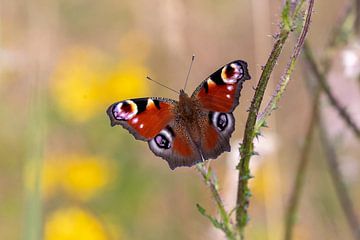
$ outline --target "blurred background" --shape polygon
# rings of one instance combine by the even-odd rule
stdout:
[[[195,204],[199,203],[215,215],[214,201],[195,168],[181,168],[171,171],[165,161],[154,156],[144,142],[137,141],[125,130],[118,126],[112,129],[105,111],[110,104],[123,99],[150,96],[159,96],[178,99],[176,94],[146,80],[146,75],[172,88],[182,89],[192,54],[196,56],[187,88],[189,95],[203,79],[226,63],[236,59],[247,60],[252,78],[243,88],[239,107],[235,110],[236,129],[232,137],[232,151],[211,162],[219,177],[221,190],[227,210],[233,208],[236,200],[238,149],[253,91],[274,42],[272,35],[277,33],[282,1],[276,0],[205,1],[157,0],[103,0],[0,0],[0,225],[1,239],[35,239],[58,240],[86,239],[90,240],[125,239],[224,239],[223,233],[214,229],[207,220],[197,212]],[[285,210],[292,188],[311,109],[311,94],[307,91],[306,76],[300,60],[292,80],[276,112],[272,115],[267,128],[256,142],[256,149],[261,155],[252,159],[254,178],[251,183],[250,221],[245,233],[248,239],[282,239]],[[351,239],[351,232],[340,206],[321,147],[316,139],[312,146],[293,239]],[[335,144],[339,159],[339,167],[354,205],[355,214],[360,215],[360,152],[359,143],[324,97],[321,107],[330,139]],[[359,78],[360,46],[355,34],[348,43],[332,51],[333,66],[329,73],[329,83],[337,97],[360,126],[360,85]],[[309,41],[315,57],[320,61],[333,28],[351,1],[317,0],[309,35]],[[283,71],[294,44],[294,38],[290,38],[273,75],[264,102],[268,100]]]

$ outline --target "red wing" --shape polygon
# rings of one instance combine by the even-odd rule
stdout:
[[[208,124],[204,126],[201,130],[201,152],[204,158],[207,159],[211,158],[213,159],[218,157],[222,152],[226,151],[230,151],[230,146],[229,141],[232,133],[235,129],[235,120],[232,113],[209,112],[209,119]]]
[[[170,99],[158,98],[140,98],[136,99],[126,100],[112,104],[107,111],[112,126],[117,125],[121,125],[132,133],[136,139],[147,141],[153,138],[173,120],[175,116],[173,111],[176,101]]]
[[[181,123],[174,121],[171,123],[152,139],[148,142],[150,148],[154,153],[156,155],[161,157],[167,161],[171,169],[175,169],[176,167],[185,166],[189,167],[203,160],[197,147],[192,140],[190,135]]]
[[[232,112],[239,103],[240,91],[241,91],[243,82],[250,79],[247,67],[247,63],[241,60],[237,60],[230,63],[226,65],[219,69],[208,78],[200,84],[200,86],[196,89],[192,95],[192,98],[197,98],[201,102],[202,106],[208,110],[216,112]]]

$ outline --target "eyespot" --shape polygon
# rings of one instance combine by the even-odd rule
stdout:
[[[220,113],[217,118],[216,125],[217,128],[221,131],[225,130],[226,126],[227,128],[228,123],[228,119],[225,113]]]
[[[212,125],[217,129],[217,131],[221,132],[224,134],[226,134],[233,131],[234,129],[234,118],[232,114],[230,113],[213,112],[209,112],[209,120]]]
[[[134,102],[130,100],[126,100],[126,101],[121,102],[116,105],[115,106],[112,111],[113,113],[114,118],[118,120],[126,120],[126,121],[131,119],[137,114],[138,110],[137,106]]]
[[[154,139],[155,142],[158,147],[162,149],[169,149],[171,147],[170,140],[171,139],[168,139],[165,135],[160,133],[161,134],[156,135]]]
[[[243,77],[244,71],[241,65],[236,63],[232,63],[232,64],[224,66],[221,72],[221,76],[223,80],[226,84],[232,84],[236,83],[239,79]]]
[[[168,126],[163,129],[153,138],[148,142],[150,149],[158,156],[163,156],[165,155],[170,157],[172,153],[172,151],[174,136],[172,128]]]

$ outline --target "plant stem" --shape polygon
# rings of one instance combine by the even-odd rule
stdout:
[[[296,177],[292,189],[292,193],[290,194],[290,198],[287,209],[285,219],[285,232],[284,239],[288,240],[292,239],[293,228],[296,220],[296,215],[299,203],[301,193],[304,185],[305,173],[309,160],[309,156],[310,150],[313,140],[314,131],[317,120],[318,110],[319,112],[320,89],[317,89],[313,102],[310,120],[304,141],[304,145],[301,152],[299,163],[296,173]]]
[[[313,72],[316,78],[323,90],[332,106],[337,110],[341,118],[347,125],[352,131],[356,137],[360,139],[360,130],[344,107],[342,106],[341,105],[332,92],[326,80],[325,76],[320,70],[310,49],[309,45],[305,41],[304,48],[304,52],[311,71]]]
[[[275,90],[270,100],[267,104],[264,111],[257,117],[257,121],[255,129],[256,133],[264,123],[267,117],[269,117],[272,112],[276,109],[281,98],[290,80],[291,75],[295,68],[295,64],[302,48],[304,44],[306,36],[308,32],[314,2],[310,0],[309,6],[308,13],[306,17],[302,31],[295,46],[292,56],[290,57],[290,61],[287,65],[285,72],[277,85]],[[295,11],[298,15],[299,10]]]
[[[247,211],[249,203],[250,191],[248,187],[248,181],[251,177],[250,175],[249,162],[251,157],[253,153],[253,140],[255,136],[255,125],[257,116],[263,97],[268,81],[275,65],[277,61],[278,57],[282,50],[284,44],[290,32],[286,30],[282,30],[279,37],[274,46],[267,63],[263,71],[257,86],[250,108],[248,118],[246,124],[244,136],[242,145],[240,149],[241,159],[237,167],[239,170],[238,186],[237,199],[237,203],[239,207],[236,212],[236,218],[239,231],[242,236],[243,234],[244,228],[246,225],[248,220]]]
[[[25,217],[24,219],[25,223],[23,235],[23,240],[34,240],[41,239],[42,232],[42,213],[41,190],[40,188],[41,184],[41,177],[44,139],[45,135],[44,110],[45,106],[44,91],[40,81],[37,76],[29,82],[33,90],[31,95],[26,137],[27,143],[27,154],[24,171],[25,185]]]
[[[230,222],[230,217],[229,215],[226,211],[222,200],[220,194],[218,190],[218,186],[214,172],[212,170],[210,164],[207,170],[202,162],[201,163],[196,165],[196,168],[200,173],[203,178],[204,182],[209,186],[212,196],[216,203],[224,228],[223,230],[228,238],[229,239],[235,239],[235,235],[232,229],[232,226]]]
[[[360,223],[357,218],[355,214],[354,207],[348,192],[342,176],[338,166],[338,158],[335,150],[333,146],[330,142],[327,132],[324,126],[322,118],[319,116],[318,122],[320,133],[320,137],[321,141],[329,167],[331,175],[340,204],[345,214],[346,219],[349,225],[354,238],[355,239],[360,239]]]
[[[256,125],[258,113],[269,78],[285,43],[293,26],[291,25],[294,19],[298,17],[297,15],[290,16],[290,2],[286,1],[285,5],[282,12],[282,23],[279,36],[274,45],[273,49],[265,66],[255,91],[250,107],[243,140],[240,150],[241,159],[237,167],[239,171],[237,201],[238,208],[236,214],[237,225],[239,233],[242,239],[244,238],[244,229],[248,221],[248,213],[249,199],[251,195],[248,185],[248,180],[251,178],[249,166],[250,159],[254,152],[253,138],[258,134],[258,129],[262,126],[270,112],[275,109],[273,104],[276,98],[276,104],[284,91],[295,65],[296,60],[299,53],[309,27],[312,10],[314,4],[314,0],[310,0],[307,12],[307,17],[303,26],[303,33],[297,43],[292,57],[285,73],[287,80],[280,80],[280,90],[276,92],[275,97],[270,101],[271,111],[266,112],[268,114],[264,114],[262,120],[263,122]],[[296,10],[296,14],[300,14],[300,10]],[[305,1],[301,1],[297,4],[301,4]],[[296,6],[295,9],[299,9]]]
[[[318,87],[314,94],[314,98],[310,124],[306,134],[304,146],[302,151],[296,177],[294,183],[293,191],[292,191],[288,205],[287,211],[285,217],[285,228],[284,239],[288,240],[292,239],[292,235],[295,222],[296,215],[299,203],[302,192],[305,172],[309,159],[308,155],[313,138],[313,133],[315,125],[318,120],[317,118],[319,107],[319,101],[322,90]],[[337,26],[335,26],[329,39],[328,44],[326,48],[326,55],[323,61],[324,70],[323,72],[324,76],[326,76],[332,64],[330,53],[332,49],[338,46],[341,41],[338,39],[341,38],[347,21],[350,15],[351,5],[346,7],[344,12],[337,22]],[[313,55],[305,54],[305,60],[308,61],[308,57]],[[311,51],[308,47],[305,51]],[[343,39],[346,41],[348,39]],[[311,90],[309,87],[309,92]]]
[[[358,38],[360,34],[360,0],[355,0],[356,17],[355,22],[355,30],[354,28],[356,35],[357,33]]]

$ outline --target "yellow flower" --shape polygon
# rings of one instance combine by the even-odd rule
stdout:
[[[46,240],[78,240],[82,239],[91,240],[104,240],[109,239],[103,225],[101,223],[96,217],[80,208],[74,207],[70,208],[60,209],[52,213],[48,218],[45,224],[45,231],[44,235]]]
[[[95,156],[77,155],[69,155],[71,156],[59,157],[45,161],[43,175],[43,193],[44,197],[48,197],[57,191],[62,190],[70,196],[82,200],[87,200],[91,198],[102,189],[110,182],[113,173],[110,169],[109,162],[104,159]]]
[[[65,115],[79,121],[87,120],[95,114],[100,105],[98,101],[96,101],[96,91],[101,83],[101,69],[98,68],[104,64],[104,57],[100,53],[93,49],[87,49],[75,48],[68,51],[61,60],[56,69],[53,78],[52,91],[58,105]]]
[[[106,109],[111,103],[125,98],[143,96],[147,93],[148,86],[145,78],[149,70],[138,61],[120,61],[114,62],[108,57],[93,48],[74,48],[67,51],[61,59],[55,70],[52,79],[52,93],[57,104],[62,113],[67,117],[73,120],[81,122],[88,120],[97,114],[104,114]]]
[[[60,182],[60,180],[62,176],[62,171],[61,166],[58,161],[54,160],[48,161],[50,160],[45,160],[43,165],[42,174],[42,185],[41,183],[42,190],[42,194],[44,198],[47,198],[52,195],[57,191],[59,190]]]
[[[108,164],[107,166],[105,160],[89,156],[74,156],[68,160],[64,166],[64,175],[61,181],[63,189],[70,195],[82,199],[89,199],[94,195],[101,189],[109,183],[110,177],[110,170]]]
[[[148,70],[144,67],[134,64],[131,62],[124,62],[119,64],[113,68],[112,72],[108,74],[108,84],[104,85],[102,89],[102,92],[107,94],[102,94],[100,97],[104,98],[99,100],[107,104],[124,99],[129,98],[140,97],[144,97],[147,93],[148,85],[148,81],[144,80],[146,75],[148,74]]]

